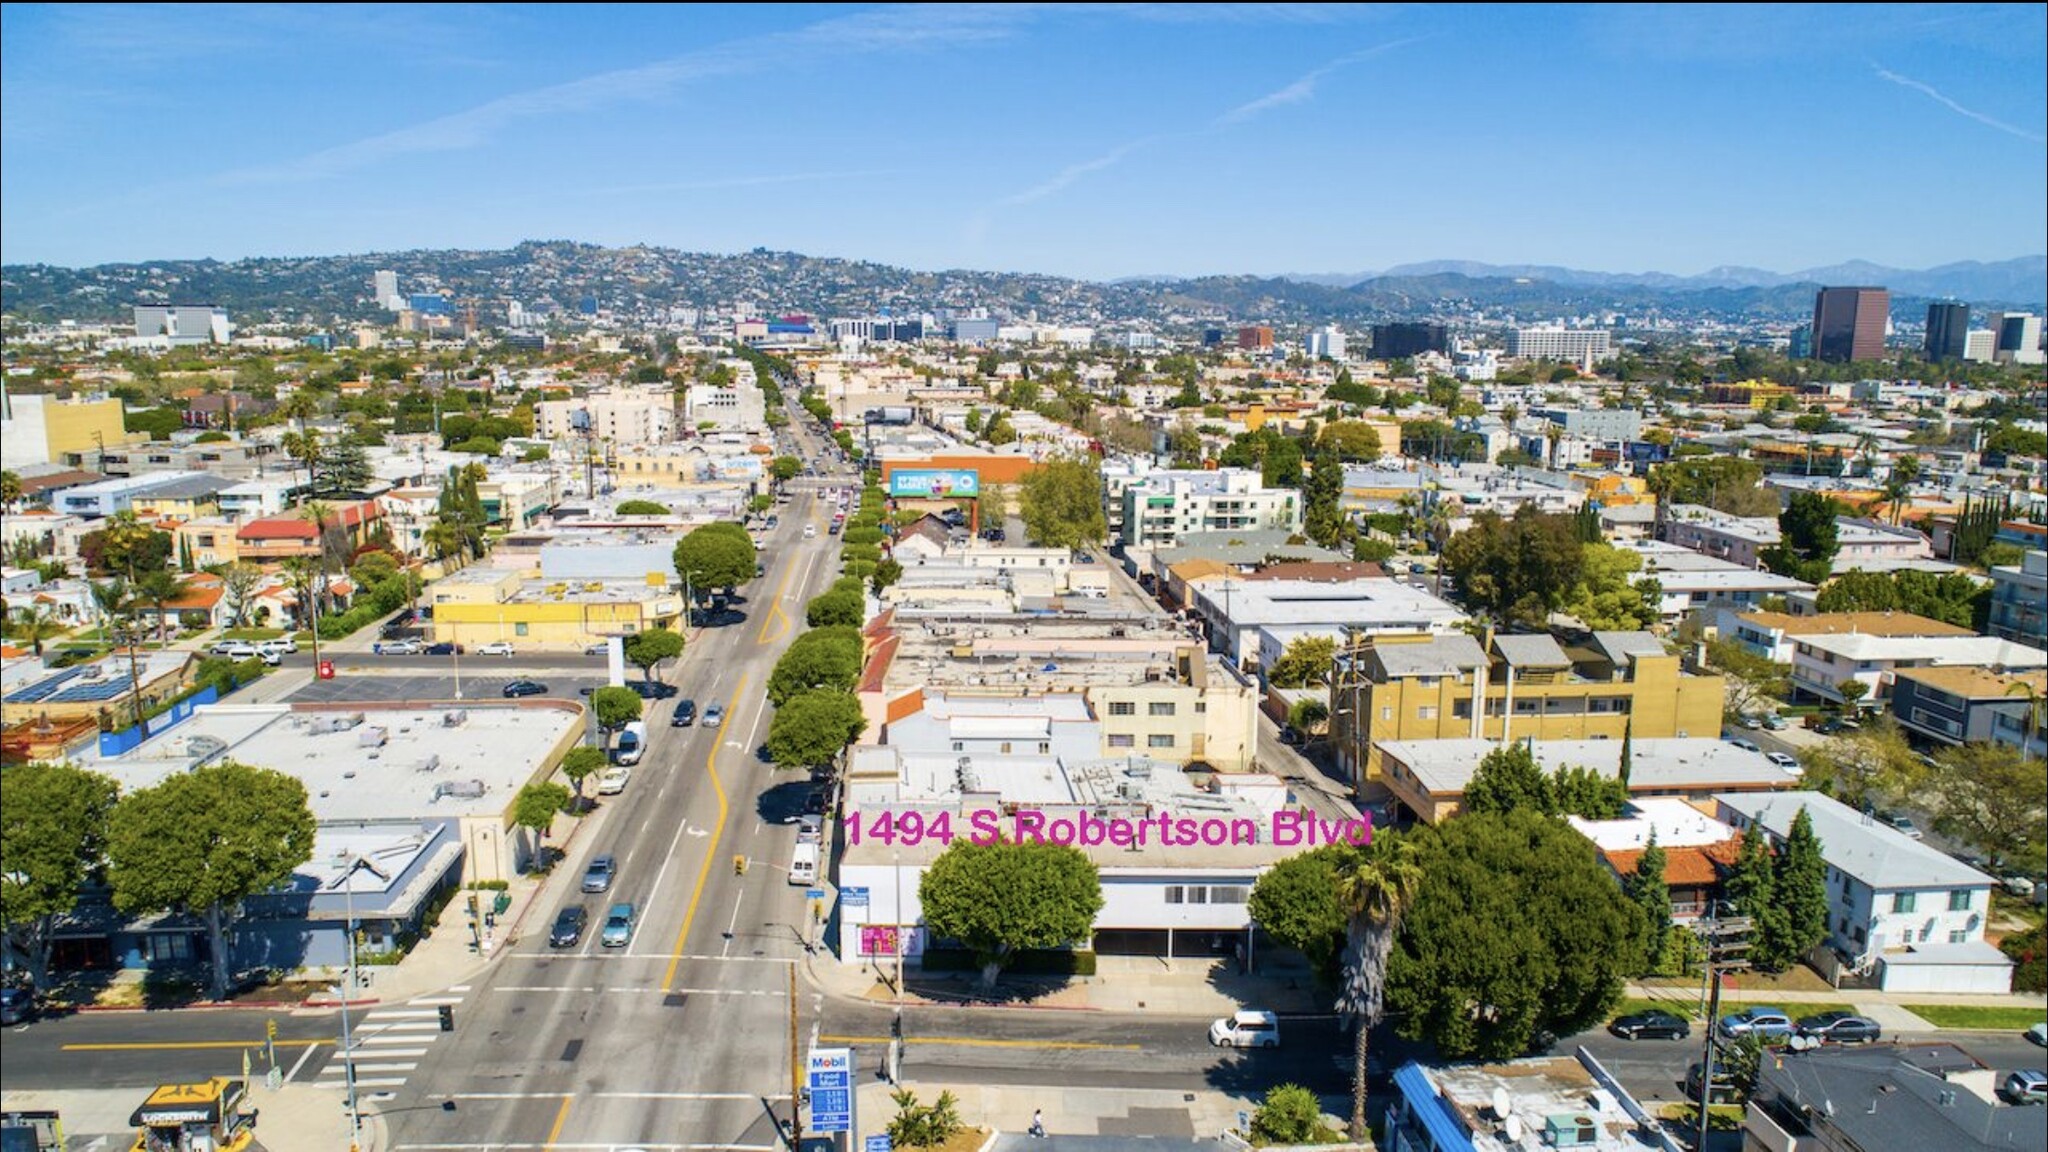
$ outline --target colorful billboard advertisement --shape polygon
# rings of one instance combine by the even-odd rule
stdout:
[[[891,472],[888,482],[888,495],[893,498],[973,498],[979,496],[979,472],[973,469],[898,469]]]

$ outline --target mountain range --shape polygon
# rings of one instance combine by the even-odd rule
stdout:
[[[1789,274],[1725,267],[1691,277],[1445,261],[1399,266],[1374,275],[1148,277],[1104,283],[1037,274],[965,270],[917,271],[875,263],[758,249],[737,253],[695,253],[645,245],[614,248],[555,240],[525,242],[503,250],[434,250],[235,260],[164,260],[73,269],[41,264],[0,266],[0,311],[27,320],[126,321],[132,304],[205,303],[226,307],[240,325],[270,321],[323,326],[389,319],[369,292],[374,270],[396,271],[404,292],[440,293],[458,302],[475,300],[485,324],[501,323],[508,301],[521,301],[529,313],[568,313],[591,306],[621,317],[665,321],[684,308],[718,313],[746,303],[766,314],[804,313],[824,317],[984,311],[998,317],[1179,332],[1238,323],[1361,326],[1387,320],[1437,319],[1486,328],[1612,314],[1620,327],[1796,323],[1810,316],[1815,284],[1881,284],[1891,289],[1893,318],[1918,323],[1929,299],[1960,298],[1980,312],[2003,308],[2039,309],[2048,294],[2048,258],[2036,256],[1989,264],[1962,263],[1916,272],[1855,263]]]
[[[1412,278],[1451,274],[1476,279],[1521,279],[1542,281],[1568,287],[1638,287],[1682,292],[1718,288],[1768,288],[1796,284],[1885,286],[1896,296],[2033,304],[2048,298],[2048,255],[2035,255],[1994,262],[1962,261],[1923,270],[1897,269],[1859,260],[1787,273],[1741,266],[1721,266],[1689,277],[1660,272],[1609,273],[1546,265],[1497,265],[1471,261],[1443,260],[1401,265],[1381,271],[1346,274],[1280,274],[1281,279],[1335,287],[1354,287],[1376,280]]]

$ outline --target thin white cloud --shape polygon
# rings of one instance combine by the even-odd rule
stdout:
[[[1884,80],[1921,93],[1962,116],[2007,133],[2035,143],[2048,143],[2048,137],[2004,122],[1966,107],[1941,92],[1929,84],[1900,75],[1873,63],[1872,67],[1877,75]]]
[[[508,95],[459,112],[278,163],[233,171],[219,176],[215,182],[232,185],[300,182],[332,177],[395,160],[480,147],[514,125],[543,117],[584,114],[620,104],[657,100],[693,83],[789,67],[818,58],[926,48],[1002,38],[1036,12],[1027,6],[973,6],[888,8],[820,21],[794,31],[745,39],[638,67],[600,73],[572,81]]]
[[[1349,54],[1311,71],[1280,89],[1226,112],[1216,121],[1220,125],[1241,124],[1273,109],[1304,102],[1313,98],[1318,83],[1329,75],[1387,51],[1420,41],[1424,37],[1412,37],[1386,43]]]

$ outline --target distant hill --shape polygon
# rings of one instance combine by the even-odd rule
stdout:
[[[1769,288],[1797,284],[1885,286],[1897,297],[1951,298],[1986,305],[2041,306],[2048,298],[2048,255],[2035,255],[1991,263],[1966,261],[1915,271],[1857,261],[1787,273],[1740,266],[1720,266],[1692,277],[1659,272],[1611,273],[1541,265],[1497,265],[1468,261],[1445,260],[1403,265],[1375,273],[1333,274],[1286,274],[1279,278],[1317,285],[1345,287],[1392,279],[1397,280],[1451,274],[1476,280],[1521,279],[1538,280],[1569,287],[1641,287],[1686,292],[1720,288]]]
[[[609,248],[566,241],[530,241],[502,251],[420,250],[390,253],[213,261],[167,260],[72,269],[41,264],[0,267],[0,310],[28,319],[126,320],[135,303],[207,303],[225,306],[240,324],[268,321],[325,325],[386,318],[370,295],[373,271],[395,270],[404,292],[437,292],[475,302],[485,323],[501,322],[506,301],[518,300],[530,311],[575,311],[586,301],[623,316],[660,320],[672,309],[728,307],[744,300],[768,310],[826,317],[987,309],[992,315],[1184,331],[1214,324],[1267,323],[1289,328],[1334,323],[1355,329],[1380,320],[1442,317],[1496,325],[1608,313],[1626,316],[1631,324],[1797,320],[1809,314],[1817,283],[1880,283],[1892,288],[1894,316],[1918,320],[1928,297],[1956,296],[1978,307],[2039,307],[2048,290],[2048,259],[2038,256],[1992,264],[1960,263],[1914,273],[1855,264],[1785,275],[1744,268],[1720,268],[1696,277],[1598,273],[1543,266],[1501,266],[1452,261],[1402,266],[1375,275],[1146,277],[1104,283],[1033,274],[966,270],[926,271],[762,249],[733,254],[690,253],[648,246]]]

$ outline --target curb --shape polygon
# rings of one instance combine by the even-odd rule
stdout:
[[[302,1009],[326,1010],[349,1009],[376,1006],[383,1002],[380,998],[374,997],[359,999],[343,1000],[309,997],[297,1006]]]
[[[75,1005],[45,1010],[45,1014],[143,1012],[200,1011],[276,1011],[287,1012],[302,1008],[303,1004],[281,1003],[245,1004],[232,1002],[208,1001],[168,1007],[153,1008],[141,1005]]]

